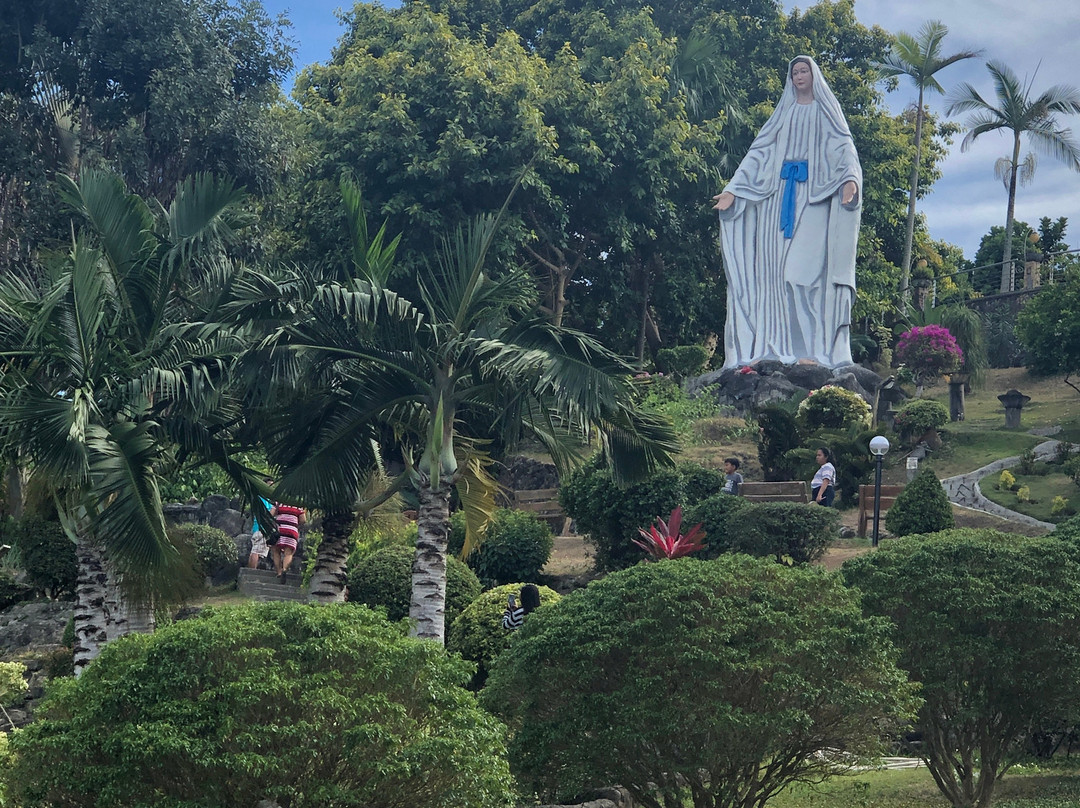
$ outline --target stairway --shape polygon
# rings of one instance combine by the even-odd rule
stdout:
[[[308,602],[307,591],[301,587],[301,574],[297,572],[290,572],[285,584],[278,583],[276,574],[271,570],[254,570],[246,568],[240,568],[238,579],[238,591],[260,602],[283,601]]]

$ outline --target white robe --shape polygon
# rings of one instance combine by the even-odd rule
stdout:
[[[798,105],[790,79],[774,115],[766,123],[725,189],[737,198],[728,210],[720,212],[722,249],[728,284],[727,322],[725,328],[725,368],[742,366],[766,358],[790,364],[807,359],[832,368],[850,363],[850,313],[855,291],[855,258],[859,228],[862,173],[851,136],[839,106],[816,66],[812,63],[814,102]],[[794,237],[785,239],[780,223],[785,181],[780,178],[781,166],[790,159],[808,162],[808,181],[796,183]],[[859,190],[849,206],[840,204],[841,187],[851,180]]]

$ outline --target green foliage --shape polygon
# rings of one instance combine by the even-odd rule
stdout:
[[[75,547],[58,521],[50,521],[34,516],[28,516],[16,522],[9,523],[4,530],[4,538],[11,543],[18,564],[26,573],[26,580],[35,589],[53,598],[65,598],[74,596],[77,577]]]
[[[799,404],[797,414],[800,421],[809,430],[814,431],[822,429],[844,429],[852,425],[866,430],[871,424],[871,408],[859,394],[837,386],[827,385],[813,391]]]
[[[9,706],[24,695],[27,689],[27,683],[25,679],[26,671],[25,665],[17,662],[0,662],[0,705]]]
[[[856,756],[879,751],[882,719],[908,716],[914,707],[911,690],[895,665],[884,622],[861,617],[855,593],[845,593],[838,579],[812,567],[790,568],[736,554],[706,562],[686,559],[644,564],[608,575],[525,621],[509,651],[496,659],[481,701],[516,728],[510,743],[511,764],[523,787],[538,791],[543,801],[574,802],[589,789],[617,782],[629,790],[637,804],[729,807],[745,804],[738,795],[772,793],[795,779],[815,781],[834,770],[824,750],[839,747]]]
[[[942,308],[937,314],[937,319],[955,338],[963,352],[963,358],[958,372],[968,374],[973,385],[980,384],[985,371],[989,364],[983,320],[978,313],[963,305],[950,305]]]
[[[1027,366],[1032,372],[1042,375],[1080,372],[1080,272],[1072,272],[1066,278],[1065,282],[1045,287],[1021,309],[1016,321],[1016,334],[1027,351]]]
[[[659,349],[656,354],[656,364],[664,373],[672,375],[678,379],[684,379],[702,373],[710,357],[708,349],[701,345],[681,345],[670,348]]]
[[[688,502],[693,503],[686,510],[685,521],[690,524],[702,523],[707,540],[706,547],[698,556],[702,558],[715,558],[725,552],[740,552],[757,555],[747,540],[747,535],[742,529],[742,514],[753,505],[742,497],[723,493],[718,493],[702,498],[688,497]]]
[[[688,506],[698,503],[721,492],[726,482],[726,475],[723,469],[703,467],[694,463],[684,462],[677,466],[678,472],[682,475],[685,500]],[[687,518],[688,523],[693,524],[700,520],[691,520]]]
[[[836,538],[841,516],[835,509],[800,503],[764,503],[753,503],[738,513],[736,529],[740,535],[741,550],[755,556],[766,557],[772,556],[779,562],[787,564],[805,564],[819,559],[824,553],[830,541]]]
[[[985,530],[953,530],[885,543],[877,552],[847,561],[841,572],[846,583],[861,590],[866,612],[889,618],[894,624],[901,665],[920,686],[925,703],[916,722],[925,740],[921,752],[928,759],[934,778],[953,805],[991,804],[993,786],[1020,754],[1029,729],[1052,717],[1075,714],[1075,695],[1080,684],[1080,556],[1075,545],[1052,537],[1033,539]],[[979,759],[977,768],[964,762]]]
[[[298,808],[333,805],[395,806],[404,803],[422,808],[510,806],[515,800],[504,755],[503,727],[477,707],[474,697],[463,688],[469,677],[469,665],[446,654],[438,644],[407,638],[405,624],[393,624],[366,608],[348,604],[312,606],[280,603],[204,610],[198,617],[169,625],[148,636],[131,636],[111,643],[79,679],[53,682],[38,721],[10,739],[17,758],[10,784],[19,803],[27,805],[186,808],[253,805],[264,799]]]
[[[955,523],[951,504],[948,499],[940,482],[930,468],[925,468],[916,475],[915,479],[908,483],[886,514],[885,523],[887,530],[895,536],[931,533],[953,528]]]
[[[991,305],[984,309],[982,313],[989,365],[994,368],[1004,368],[1022,366],[1028,364],[1028,352],[1017,333],[1017,317],[1012,311],[1008,302],[1003,301]]]
[[[703,390],[691,399],[674,378],[657,374],[650,377],[645,393],[640,402],[641,409],[670,419],[677,433],[684,438],[690,435],[699,420],[720,414],[721,410],[710,387]]]
[[[33,597],[34,591],[30,586],[16,580],[15,570],[5,567],[0,567],[0,612],[19,602]]]
[[[676,470],[665,470],[657,472],[641,482],[621,487],[613,480],[611,473],[596,458],[574,471],[560,482],[559,500],[567,515],[575,520],[577,528],[596,549],[596,564],[600,570],[617,570],[636,564],[642,557],[641,550],[631,542],[638,534],[639,529],[648,525],[661,514],[668,514],[685,500],[684,477]]]
[[[795,465],[788,455],[790,451],[799,447],[802,439],[798,423],[794,413],[783,407],[771,405],[763,409],[758,415],[758,422],[761,430],[758,448],[758,453],[765,481],[783,481],[797,479]]]
[[[515,581],[535,582],[549,559],[554,545],[552,532],[548,524],[531,513],[509,509],[498,508],[485,530],[480,544],[464,561],[485,586],[495,586]],[[465,542],[465,514],[459,511],[452,516],[448,552],[459,554]]]
[[[482,593],[453,620],[447,635],[447,650],[458,653],[465,659],[477,664],[477,671],[473,680],[474,686],[482,686],[487,677],[491,664],[500,653],[510,646],[511,640],[517,632],[502,627],[502,616],[507,606],[509,595],[514,595],[518,605],[522,601],[520,593],[523,584],[515,583],[501,585]],[[526,616],[525,622],[531,621],[539,611],[559,602],[560,595],[548,587],[539,585],[540,609]]]
[[[896,414],[895,423],[896,432],[905,440],[920,437],[932,429],[938,429],[946,425],[949,421],[948,409],[941,402],[930,399],[912,399],[905,403]]]
[[[401,545],[395,545],[380,549],[361,559],[348,571],[348,598],[350,602],[385,608],[388,618],[394,622],[409,616],[412,582],[412,570],[415,548]],[[450,555],[447,562],[446,603],[446,626],[480,594],[481,585],[475,574],[462,562]]]
[[[201,577],[206,576],[216,578],[231,571],[234,575],[239,563],[236,543],[222,530],[205,525],[186,524],[170,529],[170,537],[187,546],[193,554],[197,573]]]

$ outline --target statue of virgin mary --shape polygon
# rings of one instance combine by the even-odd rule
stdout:
[[[814,60],[799,55],[790,62],[784,90],[775,111],[762,128],[722,194],[714,197],[719,212],[722,250],[728,287],[724,367],[741,367],[766,358],[790,364],[808,360],[831,368],[851,364],[850,339],[851,309],[855,292],[855,260],[861,209],[862,172],[853,140],[842,110]]]

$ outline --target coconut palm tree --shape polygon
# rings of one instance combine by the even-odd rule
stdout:
[[[79,572],[75,616],[75,661],[77,674],[96,656],[104,642],[136,628],[130,605],[148,604],[177,584],[179,553],[166,534],[157,482],[178,440],[210,446],[221,403],[217,395],[228,354],[239,350],[224,333],[182,320],[185,305],[179,295],[194,269],[215,263],[235,221],[240,194],[227,182],[199,176],[181,186],[168,211],[155,212],[111,174],[86,170],[79,183],[62,178],[64,196],[82,225],[69,250],[44,262],[39,274],[25,278],[11,273],[0,281],[0,438],[6,447],[21,451],[54,491],[61,519],[76,545]]]
[[[486,471],[492,448],[511,449],[524,434],[540,440],[560,467],[566,468],[595,435],[621,479],[630,479],[670,460],[676,447],[669,425],[635,411],[633,368],[584,334],[554,326],[536,305],[534,284],[528,272],[515,268],[496,276],[485,269],[487,254],[497,227],[497,217],[486,216],[448,236],[432,268],[419,278],[418,303],[388,289],[389,262],[357,259],[355,278],[323,281],[297,270],[241,287],[229,309],[244,319],[258,319],[273,309],[290,314],[276,323],[251,360],[258,372],[280,380],[283,399],[269,405],[264,416],[267,455],[282,471],[278,491],[325,509],[335,523],[325,525],[316,571],[327,562],[326,597],[340,597],[332,585],[344,577],[343,568],[331,566],[345,556],[348,533],[358,511],[374,504],[358,502],[358,493],[376,468],[376,447],[387,447],[406,467],[381,496],[389,496],[409,484],[420,499],[410,614],[416,636],[443,642],[447,544],[451,490],[456,487],[467,515],[467,548],[494,509],[494,481]],[[361,238],[353,256],[373,254]],[[332,548],[324,560],[323,544]]]
[[[1020,161],[1021,136],[1025,134],[1033,149],[1060,160],[1074,170],[1080,171],[1080,146],[1073,137],[1070,130],[1062,128],[1058,116],[1080,113],[1080,89],[1065,85],[1055,85],[1033,98],[1031,82],[1024,86],[1009,67],[999,62],[987,62],[987,68],[993,77],[997,106],[985,100],[971,84],[963,83],[951,95],[947,112],[951,115],[958,112],[973,112],[966,123],[969,130],[961,144],[963,152],[979,137],[989,132],[1007,130],[1013,134],[1012,152],[1005,169],[1008,173],[1008,197],[1005,242],[1003,254],[1000,292],[1011,292],[1013,276],[1011,254],[1018,173],[1024,164]]]
[[[942,42],[949,31],[939,20],[926,21],[915,37],[903,31],[897,35],[890,53],[876,66],[880,75],[886,78],[908,76],[919,92],[915,113],[914,155],[909,182],[909,198],[900,287],[901,310],[906,314],[908,305],[908,291],[912,258],[913,238],[922,149],[922,132],[925,119],[924,96],[927,91],[944,92],[943,88],[934,76],[943,69],[959,61],[979,56],[979,51],[961,51],[946,57],[941,56]]]

